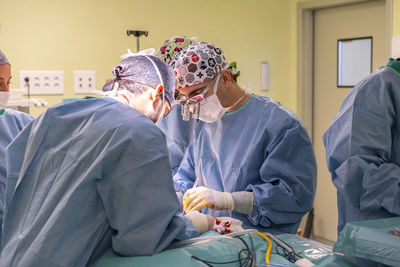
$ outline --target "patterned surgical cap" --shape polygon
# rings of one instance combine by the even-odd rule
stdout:
[[[175,61],[174,72],[177,82],[177,89],[183,88],[201,83],[207,79],[211,79],[223,70],[228,68],[229,64],[224,55],[223,51],[215,45],[205,42],[198,42],[200,43],[192,44],[185,48],[176,56]]]
[[[195,43],[198,38],[196,37],[188,38],[185,36],[176,36],[168,39],[163,42],[160,48],[157,52],[156,56],[160,58],[167,63],[172,67],[174,67],[175,63],[174,59],[178,55],[180,51],[191,44]]]

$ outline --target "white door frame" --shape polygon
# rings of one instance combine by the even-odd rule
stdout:
[[[299,116],[307,127],[311,139],[313,142],[313,108],[313,92],[314,88],[313,81],[314,69],[313,62],[314,62],[313,58],[314,25],[314,11],[324,8],[336,7],[340,6],[371,1],[377,1],[375,0],[315,0],[298,3],[297,8],[298,34],[298,107],[298,114]],[[385,53],[387,58],[390,57],[393,21],[393,0],[385,0],[386,8],[386,38]]]

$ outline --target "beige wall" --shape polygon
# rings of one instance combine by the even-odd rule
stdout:
[[[6,54],[12,64],[12,88],[19,88],[19,70],[63,70],[65,94],[56,96],[34,96],[46,98],[50,105],[58,103],[65,97],[74,97],[73,88],[73,70],[95,70],[97,89],[101,89],[105,81],[111,77],[111,70],[119,61],[119,56],[126,52],[126,47],[136,51],[136,38],[126,36],[126,29],[140,29],[149,31],[149,37],[141,37],[141,48],[158,48],[163,40],[175,35],[197,36],[202,40],[214,43],[221,47],[230,61],[237,61],[242,74],[238,82],[243,85],[251,84],[253,93],[260,93],[260,61],[270,61],[271,89],[267,94],[296,112],[296,6],[294,0],[252,0],[248,1],[236,0],[205,0],[199,1],[173,0],[166,2],[155,0],[118,0],[114,1],[98,0],[73,0],[65,1],[43,0],[0,0],[1,11],[0,22],[0,47]],[[44,109],[32,109],[32,115],[39,115]]]
[[[393,36],[400,36],[400,0],[393,0]]]
[[[0,46],[6,53],[13,66],[13,81],[12,88],[19,88],[18,70],[63,70],[65,94],[56,96],[36,96],[46,98],[51,105],[58,103],[64,97],[74,97],[73,88],[73,70],[95,70],[98,90],[111,75],[111,68],[119,62],[119,56],[129,48],[136,50],[136,38],[126,36],[125,29],[144,29],[149,31],[149,37],[141,37],[141,48],[158,47],[163,40],[172,36],[182,34],[189,36],[197,36],[202,40],[212,42],[222,47],[229,60],[238,62],[242,75],[239,80],[241,85],[252,85],[252,92],[267,95],[282,103],[297,112],[297,34],[296,15],[297,3],[308,0],[203,0],[200,5],[197,1],[172,0],[166,5],[161,5],[159,0],[140,1],[136,0],[122,0],[108,1],[102,0],[64,1],[42,0],[0,0],[1,11],[0,22]],[[260,81],[260,61],[270,61],[271,90],[267,93],[259,91]],[[393,25],[393,36],[400,36],[400,0],[394,0]],[[34,116],[39,114],[45,109],[31,109]]]

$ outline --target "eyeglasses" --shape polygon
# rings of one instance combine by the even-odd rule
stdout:
[[[181,112],[182,118],[184,121],[188,121],[191,117],[194,119],[199,119],[200,107],[200,105],[201,101],[206,100],[205,96],[215,82],[215,81],[217,77],[216,75],[211,81],[201,93],[196,95],[189,98],[186,96],[180,93],[179,91],[175,93],[175,101],[179,104],[181,105]],[[203,88],[199,88],[194,90],[195,91],[199,91]]]
[[[180,94],[176,100],[181,106],[181,112],[182,118],[184,121],[188,121],[191,117],[194,119],[199,119],[200,107],[200,102],[204,100],[205,100],[205,96],[210,89],[212,84],[215,82],[215,78],[214,78],[201,93],[192,97],[188,98],[184,95]],[[201,90],[201,88],[200,88],[196,90]]]

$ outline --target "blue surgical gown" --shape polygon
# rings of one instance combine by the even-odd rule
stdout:
[[[183,121],[181,113],[181,105],[174,105],[171,111],[166,118],[163,119],[159,125],[160,129],[165,133],[169,154],[169,159],[172,172],[174,174],[176,173],[183,158],[187,148],[193,139],[194,133],[194,129],[197,122],[195,119],[191,119],[188,121]]]
[[[3,219],[4,207],[4,203],[6,187],[7,177],[6,170],[5,153],[5,149],[18,134],[33,118],[33,117],[25,113],[16,110],[10,109],[4,109],[0,111],[0,226]],[[1,226],[0,228],[0,239],[1,237]]]
[[[337,115],[324,135],[323,139],[325,146],[327,163],[334,184],[337,189],[337,198],[339,218],[338,231],[340,232],[346,222],[382,218],[400,215],[400,113],[400,62],[391,59],[388,65],[377,70],[358,83],[346,97]]]
[[[168,152],[162,132],[151,120],[136,110],[109,98],[96,98],[87,100],[70,101],[50,108],[25,128],[7,149],[8,178],[0,266],[81,266],[92,265],[106,251],[111,248],[122,256],[150,255],[162,251],[172,240],[181,240],[198,235],[193,225],[183,217],[173,185],[168,159]]]
[[[316,189],[316,163],[312,145],[306,130],[293,113],[265,96],[253,95],[247,103],[239,109],[230,113],[226,113],[220,120],[212,123],[202,123],[196,127],[194,139],[187,151],[180,167],[174,178],[175,187],[180,189],[182,193],[193,186],[197,177],[196,184],[225,192],[249,191],[254,192],[253,210],[251,214],[247,215],[226,210],[216,210],[206,209],[202,211],[214,217],[230,216],[243,221],[243,228],[256,228],[261,231],[266,231],[274,233],[295,233],[304,214],[311,209]]]

